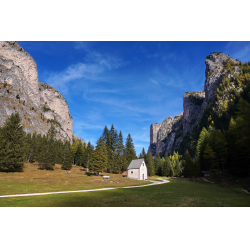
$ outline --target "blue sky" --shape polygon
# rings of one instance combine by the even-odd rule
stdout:
[[[73,120],[73,130],[75,134],[94,145],[102,133],[105,125],[109,128],[113,125],[118,132],[122,130],[124,143],[129,132],[132,136],[137,154],[141,152],[142,148],[149,149],[150,123],[161,123],[166,117],[180,114],[183,110],[183,104],[182,95],[186,92],[203,90],[205,78],[205,57],[212,52],[222,52],[244,62],[250,60],[250,42],[143,42],[103,42],[99,41],[93,42],[28,42],[17,42],[33,57],[37,64],[39,81],[47,83],[58,89],[67,100]]]

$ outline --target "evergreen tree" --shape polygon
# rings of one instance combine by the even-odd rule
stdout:
[[[29,161],[29,157],[31,148],[32,135],[29,133],[27,133],[24,137],[24,159],[27,161]]]
[[[174,159],[174,167],[173,165],[175,176],[180,176],[181,172],[181,165],[179,159],[180,159],[180,155],[178,154],[179,153],[174,151],[173,153]]]
[[[84,160],[83,165],[87,168],[87,172],[89,168],[89,162],[94,150],[93,151],[93,147],[90,142],[91,141],[89,141],[86,148],[84,155]]]
[[[55,143],[55,162],[58,164],[62,164],[63,162],[63,155],[64,145],[62,141],[60,140],[56,140]]]
[[[37,135],[36,131],[35,131],[32,136],[31,141],[29,154],[28,161],[30,162],[34,162],[36,158],[37,150],[37,145],[38,147],[37,142],[38,144],[37,139]]]
[[[207,143],[208,143],[209,133],[205,127],[204,127],[201,132],[199,136],[198,142],[197,145],[197,161],[199,162],[199,166],[200,164],[202,170],[209,170],[205,168],[204,153],[205,148]]]
[[[204,166],[206,170],[214,169],[216,168],[218,164],[217,165],[216,157],[215,153],[211,147],[207,144],[205,147],[204,153],[203,158],[204,156]]]
[[[155,169],[154,171],[155,166],[154,165],[154,161],[151,153],[148,153],[146,156],[147,162],[146,164],[147,168],[147,172],[149,176],[153,176],[155,173]]]
[[[155,170],[155,174],[159,176],[161,175],[161,159],[159,153],[157,152],[154,160]]]
[[[190,177],[190,178],[194,176],[196,176],[196,172],[195,165],[188,151],[186,154],[185,160],[184,158],[183,165],[184,169],[183,171],[184,177]]]
[[[55,147],[56,134],[57,132],[53,124],[52,124],[47,134],[43,139],[43,144],[41,150],[40,155],[38,159],[39,165],[41,169],[52,170],[54,170],[56,160]]]
[[[110,135],[110,140],[111,150],[110,167],[110,171],[112,172],[117,171],[117,163],[118,157],[117,152],[118,136],[117,132],[114,127],[112,123],[112,125],[109,133]]]
[[[127,166],[125,166],[124,161],[124,148],[122,132],[120,131],[118,138],[117,147],[117,167],[116,171],[119,172],[126,170]]]
[[[160,168],[159,175],[162,176],[163,176],[163,171],[165,162],[165,158],[163,157],[162,157],[160,163]]]
[[[175,161],[175,167],[174,172],[175,170],[175,176],[180,176],[181,174],[181,165],[179,160],[178,157]]]
[[[112,159],[112,152],[111,139],[110,132],[107,127],[107,125],[106,125],[103,132],[102,137],[106,146],[108,158],[107,167],[107,171],[109,172],[111,171]]]
[[[71,146],[69,141],[66,141],[64,147],[63,159],[64,158],[61,168],[61,169],[66,170],[70,170],[72,167],[73,154],[71,150]]]
[[[146,158],[146,154],[143,146],[142,150],[141,155],[140,157],[145,160]]]
[[[224,135],[220,130],[216,130],[215,128],[210,126],[208,132],[208,142],[209,148],[206,144],[205,150],[206,149],[206,154],[212,153],[210,160],[213,159],[211,165],[210,169],[218,168],[219,171],[222,167],[224,171],[224,165],[225,165],[227,161],[226,156],[227,158],[227,146],[228,144]],[[209,164],[208,163],[205,159],[205,164]],[[204,152],[204,158],[205,156],[205,151]]]
[[[89,165],[89,169],[94,172],[104,171],[107,167],[107,151],[106,146],[102,137],[101,136],[97,142],[97,145],[91,157]]]
[[[23,129],[23,127],[21,123],[21,119],[18,113],[14,113],[16,114],[11,114],[11,115],[5,122],[3,126],[0,131],[0,170],[3,171],[7,172],[16,171],[22,171],[24,156],[24,147],[25,133]]]
[[[37,154],[37,160],[39,164],[39,169],[46,169],[45,165],[44,167],[44,162],[46,157],[47,151],[48,140],[47,140],[48,138],[44,135],[39,139],[41,139],[39,143],[39,146]]]
[[[73,165],[77,164],[75,163],[76,161],[76,154],[75,156],[79,143],[80,145],[81,141],[80,139],[73,139],[73,143],[71,147],[71,151],[73,155]]]
[[[162,170],[162,176],[170,176],[171,172],[171,163],[169,158],[167,154],[166,154],[164,158],[165,158],[165,159]]]
[[[133,141],[131,136],[130,133],[129,133],[126,140],[125,146],[126,162],[126,166],[128,166],[132,160],[137,159],[136,153],[134,147]]]
[[[85,150],[83,144],[80,142],[78,145],[77,149],[74,155],[75,159],[75,164],[79,166],[83,166],[84,158],[84,152]]]

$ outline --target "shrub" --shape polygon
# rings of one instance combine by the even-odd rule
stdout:
[[[46,105],[44,105],[42,109],[43,109],[44,112],[46,112],[52,109],[46,107]]]

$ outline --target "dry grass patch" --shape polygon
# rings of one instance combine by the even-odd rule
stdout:
[[[65,170],[61,170],[61,165],[56,164],[54,171],[44,170],[38,170],[38,163],[31,163],[25,162],[23,172],[19,172],[11,173],[0,172],[0,195],[16,194],[33,193],[42,192],[80,190],[95,189],[99,188],[112,187],[118,187],[134,185],[141,185],[149,183],[148,181],[142,181],[134,180],[124,177],[120,174],[116,174],[104,173],[104,175],[109,175],[111,180],[104,180],[102,176],[94,176],[96,175],[87,176],[84,171],[81,171],[81,167],[76,166],[71,169],[70,174],[67,174]]]

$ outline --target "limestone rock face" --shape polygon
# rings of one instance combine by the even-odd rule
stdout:
[[[157,138],[158,132],[161,126],[161,124],[157,123],[153,123],[152,125],[151,123],[150,130],[150,144],[155,143],[157,142]]]
[[[55,125],[58,132],[58,138],[70,140],[74,138],[80,138],[73,134],[73,121],[66,101],[64,98],[56,89],[49,85],[38,81],[38,77],[37,66],[33,58],[22,48],[15,42],[0,42],[0,125],[2,125],[8,116],[14,112],[18,112],[22,119],[26,132],[32,133],[36,132],[42,134],[46,134],[52,123]]]
[[[183,95],[183,107],[184,111],[183,116],[183,136],[184,136],[191,132],[195,126],[196,126],[199,121],[197,118],[201,111],[201,107],[203,103],[205,97],[205,93],[204,91],[200,91],[198,92],[188,92]]]
[[[206,67],[205,73],[205,77],[206,77],[204,85],[205,97],[203,103],[201,107],[201,111],[196,119],[200,120],[201,119],[206,107],[209,107],[214,100],[215,99],[216,91],[221,81],[224,77],[230,77],[236,74],[239,74],[241,70],[239,66],[236,66],[233,68],[231,73],[227,71],[223,71],[223,62],[230,62],[230,61],[236,64],[239,64],[240,62],[229,56],[222,53],[211,53],[206,57],[205,61]]]
[[[237,64],[241,63],[240,62],[222,53],[210,53],[205,60],[206,67],[205,74],[206,77],[204,85],[204,91],[194,92],[188,92],[183,95],[183,117],[176,119],[178,118],[169,117],[165,119],[159,128],[155,129],[154,132],[158,130],[157,135],[157,139],[155,142],[155,132],[153,133],[154,135],[150,141],[150,145],[148,150],[154,157],[158,151],[161,154],[169,153],[178,149],[184,137],[191,133],[202,117],[206,108],[210,106],[214,102],[217,88],[224,77],[230,77],[236,74],[240,74],[240,68]],[[229,69],[231,70],[225,70],[224,65],[231,62],[235,65]],[[151,129],[150,130],[150,136],[151,134]]]
[[[178,146],[180,142],[179,138],[181,135],[180,131],[182,131],[182,118],[183,114],[182,113],[178,116],[165,118],[162,124],[152,124],[151,127],[151,131],[150,135],[157,131],[157,137],[155,133],[154,136],[150,137],[153,140],[150,140],[150,145],[148,151],[149,152],[154,156],[155,156],[157,151],[160,154],[164,154],[165,152],[169,152],[173,147],[174,149],[178,143]],[[155,138],[157,138],[157,139],[155,142]]]

